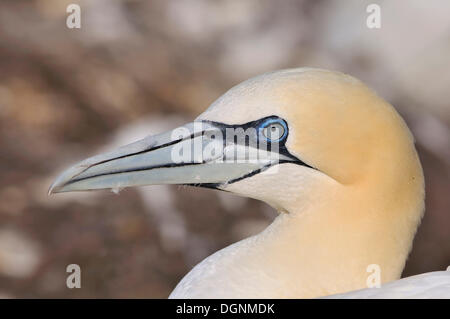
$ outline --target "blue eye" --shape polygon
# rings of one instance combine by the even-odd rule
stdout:
[[[268,141],[272,142],[276,142],[285,139],[287,135],[287,126],[285,122],[283,120],[279,119],[268,119],[261,124],[259,128],[260,134],[265,137]]]

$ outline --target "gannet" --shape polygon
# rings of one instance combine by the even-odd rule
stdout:
[[[337,72],[312,68],[300,68],[271,72],[250,79],[232,88],[217,100],[193,122],[168,132],[148,137],[110,152],[89,158],[63,172],[50,187],[49,193],[67,192],[158,184],[177,184],[212,188],[264,201],[276,209],[279,213],[270,226],[260,233],[226,247],[203,260],[182,279],[171,294],[170,298],[309,298],[327,296],[367,288],[368,265],[378,265],[382,285],[400,278],[418,226],[424,212],[424,178],[412,135],[404,121],[392,106],[356,78]],[[440,290],[449,292],[450,272],[438,272]],[[403,287],[400,280],[400,295],[416,288],[410,281]],[[423,284],[424,280],[418,280],[421,289],[430,291],[437,284]],[[368,296],[353,291],[349,297]]]

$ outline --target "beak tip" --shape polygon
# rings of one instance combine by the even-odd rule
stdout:
[[[47,193],[47,197],[48,196],[58,193],[61,188],[58,184],[57,186],[56,183],[53,183],[49,188]]]
[[[64,171],[56,178],[50,186],[48,190],[47,195],[50,196],[50,195],[63,192],[65,187],[73,178],[82,172],[87,168],[81,164],[77,164]]]

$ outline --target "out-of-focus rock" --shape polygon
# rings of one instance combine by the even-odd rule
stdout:
[[[0,274],[10,277],[19,278],[26,278],[33,274],[41,261],[40,250],[36,243],[27,238],[19,231],[11,229],[0,229]]]

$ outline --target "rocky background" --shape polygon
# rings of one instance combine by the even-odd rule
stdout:
[[[450,262],[450,2],[446,0],[377,1],[341,0],[328,1],[186,0],[179,1],[89,0],[73,1],[81,6],[82,29],[68,29],[66,7],[72,1],[50,0],[1,0],[0,5],[0,297],[22,298],[167,297],[175,285],[193,266],[212,252],[263,229],[276,215],[272,208],[260,202],[210,190],[171,186],[161,186],[126,189],[118,195],[105,191],[47,196],[48,187],[59,172],[70,164],[98,152],[175,126],[191,120],[231,86],[254,75],[276,69],[303,66],[312,66],[340,70],[360,78],[394,105],[405,118],[416,137],[418,150],[425,170],[427,187],[426,212],[403,276],[447,268]],[[66,265],[78,263],[82,270],[82,289],[66,288]],[[382,29],[368,29],[366,8],[371,2],[381,5]]]

